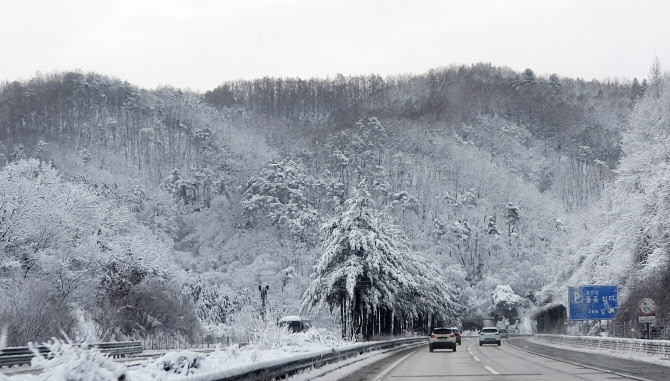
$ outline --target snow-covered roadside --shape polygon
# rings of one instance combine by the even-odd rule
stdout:
[[[320,329],[313,329],[306,332],[287,335],[281,338],[280,345],[273,348],[259,344],[251,344],[241,348],[237,345],[222,349],[218,348],[213,352],[207,355],[184,351],[180,352],[171,352],[158,359],[145,362],[136,368],[130,368],[127,373],[129,380],[171,380],[182,379],[184,375],[195,381],[236,374],[259,366],[268,367],[289,360],[298,360],[318,354],[326,354],[338,349],[342,349],[358,345],[341,339],[330,332]]]
[[[549,342],[536,337],[532,337],[527,340],[533,343],[561,349],[581,352],[593,354],[606,355],[619,358],[651,363],[670,367],[670,359],[652,355],[647,353],[642,353],[638,351],[628,350],[629,351],[615,350],[611,348],[584,347],[563,343]],[[637,340],[635,339],[621,339],[624,340]]]
[[[266,329],[262,339],[241,348],[237,345],[224,348],[218,348],[213,352],[207,354],[190,351],[170,352],[157,359],[142,361],[138,366],[127,366],[114,361],[103,354],[96,348],[88,348],[64,342],[57,342],[49,344],[54,357],[49,359],[37,356],[31,365],[43,368],[43,372],[38,375],[17,375],[6,378],[10,381],[62,380],[75,381],[115,380],[122,376],[128,381],[164,381],[181,379],[206,380],[214,376],[220,377],[236,373],[259,366],[268,366],[291,359],[295,360],[321,353],[326,354],[333,351],[363,345],[343,340],[338,335],[323,329],[312,329],[306,332],[290,334],[285,330]]]

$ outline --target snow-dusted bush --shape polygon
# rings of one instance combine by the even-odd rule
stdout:
[[[165,379],[174,374],[185,375],[201,374],[207,372],[238,368],[250,364],[284,358],[304,353],[322,351],[353,344],[341,339],[338,334],[322,329],[311,329],[306,332],[292,333],[284,327],[271,323],[264,323],[255,328],[251,342],[242,348],[237,343],[223,349],[217,346],[215,351],[207,355],[186,351],[181,352],[169,353],[159,359],[146,361],[141,367],[129,370],[129,380],[141,379],[154,380]]]
[[[153,362],[153,365],[165,372],[178,374],[186,376],[190,374],[191,370],[200,368],[206,357],[205,354],[188,351],[183,351],[179,352],[169,352]]]
[[[76,319],[68,304],[62,303],[62,299],[49,280],[43,279],[32,279],[26,280],[18,278],[4,288],[0,288],[0,324],[6,324],[8,344],[12,346],[22,346],[29,342],[43,340],[47,337],[52,337],[63,332],[67,335],[72,335]]]
[[[59,340],[55,340],[45,344],[51,352],[47,355],[41,355],[38,350],[34,350],[35,356],[30,364],[33,366],[43,368],[42,374],[29,379],[56,381],[100,381],[123,380],[126,378],[126,368],[122,365],[115,362],[107,356],[101,353],[98,349]]]
[[[25,345],[28,341],[40,342],[59,334],[61,328],[68,336],[76,332],[77,323],[72,311],[83,310],[99,327],[100,338],[113,339],[150,333],[160,330],[190,335],[197,332],[199,326],[192,307],[181,294],[182,272],[174,264],[172,247],[147,227],[140,224],[125,205],[108,199],[88,188],[85,181],[67,181],[49,164],[33,159],[16,161],[0,169],[0,288],[0,320],[9,324],[9,345]]]

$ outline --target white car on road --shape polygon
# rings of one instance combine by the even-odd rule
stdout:
[[[429,341],[429,349],[431,353],[435,349],[439,349],[443,348],[452,349],[454,353],[456,350],[457,341],[456,336],[452,329],[448,328],[435,328],[430,336]]]
[[[499,347],[501,344],[501,339],[499,331],[496,327],[484,327],[481,331],[479,337],[479,345],[481,346],[484,344],[497,344]]]

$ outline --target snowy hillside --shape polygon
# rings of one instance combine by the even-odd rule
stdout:
[[[231,82],[204,94],[165,87],[149,91],[103,75],[72,72],[36,76],[28,81],[5,83],[0,88],[0,277],[0,319],[9,325],[9,346],[61,336],[60,327],[73,339],[115,340],[154,337],[178,337],[196,341],[206,336],[232,336],[245,317],[260,311],[259,285],[269,285],[266,311],[274,317],[307,313],[328,327],[344,322],[343,333],[351,338],[426,329],[440,321],[462,325],[490,315],[527,321],[537,291],[550,282],[555,269],[570,263],[571,243],[581,225],[582,213],[598,201],[621,156],[620,141],[628,114],[645,90],[624,82],[583,81],[479,64],[432,70],[424,75],[391,77],[365,76],[308,81],[271,79]],[[506,302],[491,297],[502,286],[511,295]]]

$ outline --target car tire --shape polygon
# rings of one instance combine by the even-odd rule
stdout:
[[[482,342],[479,342],[479,346],[482,346]]]
[[[453,351],[454,352],[458,351],[457,350],[456,344],[455,346],[454,344]]]
[[[431,345],[429,345],[429,351],[432,352],[433,352],[433,346]]]
[[[501,346],[501,341],[498,341],[497,345],[500,346]]]

